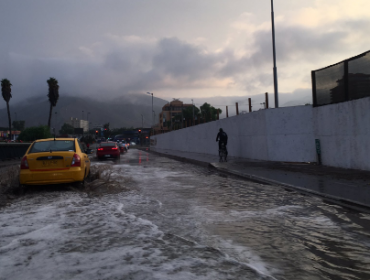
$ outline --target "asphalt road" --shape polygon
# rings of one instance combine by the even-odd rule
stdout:
[[[345,209],[336,205],[331,205],[316,197],[306,196],[272,185],[259,184],[220,174],[213,170],[177,161],[139,150],[130,150],[117,161],[93,162],[94,168],[102,171],[101,179],[95,181],[84,191],[75,190],[69,186],[33,188],[6,207],[0,209],[0,279],[198,279],[370,279],[370,215]]]

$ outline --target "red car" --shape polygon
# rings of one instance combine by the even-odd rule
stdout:
[[[116,142],[102,142],[98,148],[96,154],[97,158],[100,159],[107,158],[111,158],[120,159],[120,150]]]

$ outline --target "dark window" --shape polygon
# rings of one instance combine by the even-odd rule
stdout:
[[[35,153],[53,151],[75,151],[75,145],[74,140],[53,140],[49,141],[35,142],[32,147],[29,153]]]
[[[84,153],[87,148],[85,143],[81,143],[78,139],[77,142],[78,142],[81,152],[83,152]]]
[[[345,97],[344,76],[345,72],[344,71],[344,64],[343,62],[322,70],[316,71],[315,75],[316,81],[316,91],[317,105],[321,105],[340,102],[345,101]]]
[[[348,62],[348,79],[349,99],[356,99],[370,96],[370,52],[365,55],[357,58]]]
[[[114,143],[101,143],[100,146],[103,147],[113,147],[117,145]]]

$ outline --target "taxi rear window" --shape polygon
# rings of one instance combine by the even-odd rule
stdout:
[[[45,141],[39,142],[34,143],[29,153],[35,153],[53,151],[75,151],[75,145],[73,140],[53,140],[49,141]]]

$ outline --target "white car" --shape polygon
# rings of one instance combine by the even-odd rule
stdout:
[[[131,147],[132,146],[135,146],[137,144],[134,142],[130,142]]]

